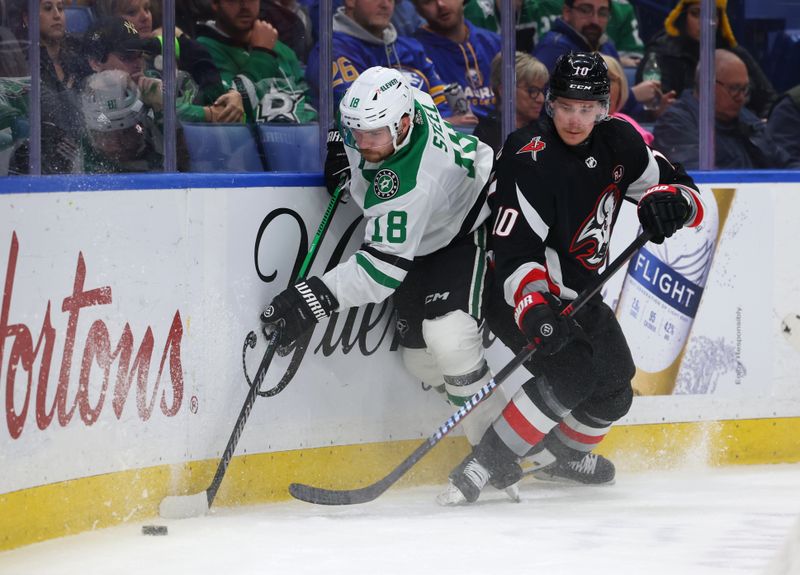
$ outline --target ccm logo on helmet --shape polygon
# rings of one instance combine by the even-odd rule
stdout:
[[[590,90],[591,88],[590,86],[582,84],[570,84],[569,88],[571,89],[586,90]]]

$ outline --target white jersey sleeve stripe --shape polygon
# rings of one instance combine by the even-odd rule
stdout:
[[[398,280],[383,272],[375,266],[365,254],[361,252],[358,252],[354,255],[359,266],[364,269],[373,281],[379,284],[392,289],[397,289],[401,283],[401,280]]]
[[[351,307],[356,307],[369,303],[381,302],[391,295],[406,277],[406,271],[373,258],[367,253],[359,251],[349,259],[323,275],[322,279],[332,292],[340,304],[340,309]]]
[[[529,262],[517,268],[504,282],[504,296],[507,303],[512,306],[516,305],[515,297],[517,290],[528,275],[534,271],[540,271],[543,278],[547,275],[545,267],[535,262]],[[548,291],[547,281],[544,279],[533,282],[533,291]]]
[[[660,169],[656,160],[655,153],[666,160],[666,158],[660,153],[647,148],[648,160],[648,164],[640,177],[630,185],[626,193],[626,196],[638,202],[646,190],[660,182]]]
[[[528,201],[517,184],[516,189],[517,199],[522,212],[531,229],[541,240],[544,244],[549,232],[549,227],[544,221],[538,213]]]

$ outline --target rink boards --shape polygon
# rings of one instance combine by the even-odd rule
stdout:
[[[7,180],[0,181],[0,264],[4,285],[0,320],[0,384],[5,407],[0,442],[0,550],[154,514],[163,495],[202,489],[208,484],[244,400],[247,385],[242,370],[243,341],[250,330],[257,330],[260,308],[289,283],[329,201],[316,176],[243,175]],[[603,294],[617,309],[637,357],[637,389],[666,395],[636,397],[632,410],[600,447],[623,470],[693,462],[714,464],[800,461],[800,388],[800,351],[791,319],[800,313],[800,277],[795,250],[800,174],[714,174],[698,177],[704,195],[713,199],[716,224],[697,233],[684,231],[662,247],[651,246]],[[220,506],[285,499],[290,480],[346,487],[374,480],[387,472],[452,413],[452,407],[406,374],[396,353],[389,303],[339,313],[317,328],[303,357],[275,358],[263,388],[288,380],[287,388],[276,396],[257,400],[218,498]],[[348,204],[339,209],[310,273],[320,274],[348,256],[364,239],[358,211]],[[439,482],[466,450],[464,439],[454,436],[411,473],[407,483]],[[612,256],[636,234],[635,214],[626,206],[612,244]],[[496,370],[512,356],[487,335],[489,361]],[[244,355],[252,379],[264,349],[263,339]],[[505,385],[511,390],[525,380],[521,371]]]

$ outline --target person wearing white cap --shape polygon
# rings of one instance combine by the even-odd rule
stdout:
[[[127,72],[112,69],[95,73],[86,79],[81,96],[81,106],[85,123],[84,167],[87,172],[95,173],[145,172],[162,169],[163,147],[160,133],[140,98],[138,87]]]

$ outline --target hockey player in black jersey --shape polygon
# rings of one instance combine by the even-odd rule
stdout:
[[[559,58],[553,72],[546,103],[546,113],[537,122],[512,133],[506,140],[497,167],[497,186],[493,201],[493,234],[496,296],[486,314],[491,330],[516,353],[529,342],[536,342],[537,351],[525,366],[535,375],[517,392],[466,459],[450,475],[450,484],[437,500],[445,506],[475,501],[487,482],[499,489],[507,488],[521,479],[521,459],[533,463],[535,476],[589,483],[610,483],[614,477],[613,463],[590,452],[605,436],[613,422],[625,415],[632,404],[631,380],[636,370],[631,353],[613,311],[597,295],[571,319],[558,314],[563,305],[576,297],[607,262],[610,238],[623,198],[637,202],[640,222],[658,244],[682,227],[695,227],[702,221],[703,205],[696,185],[683,169],[647,146],[634,128],[624,120],[608,117],[609,83],[605,61],[595,53],[570,53]]]

